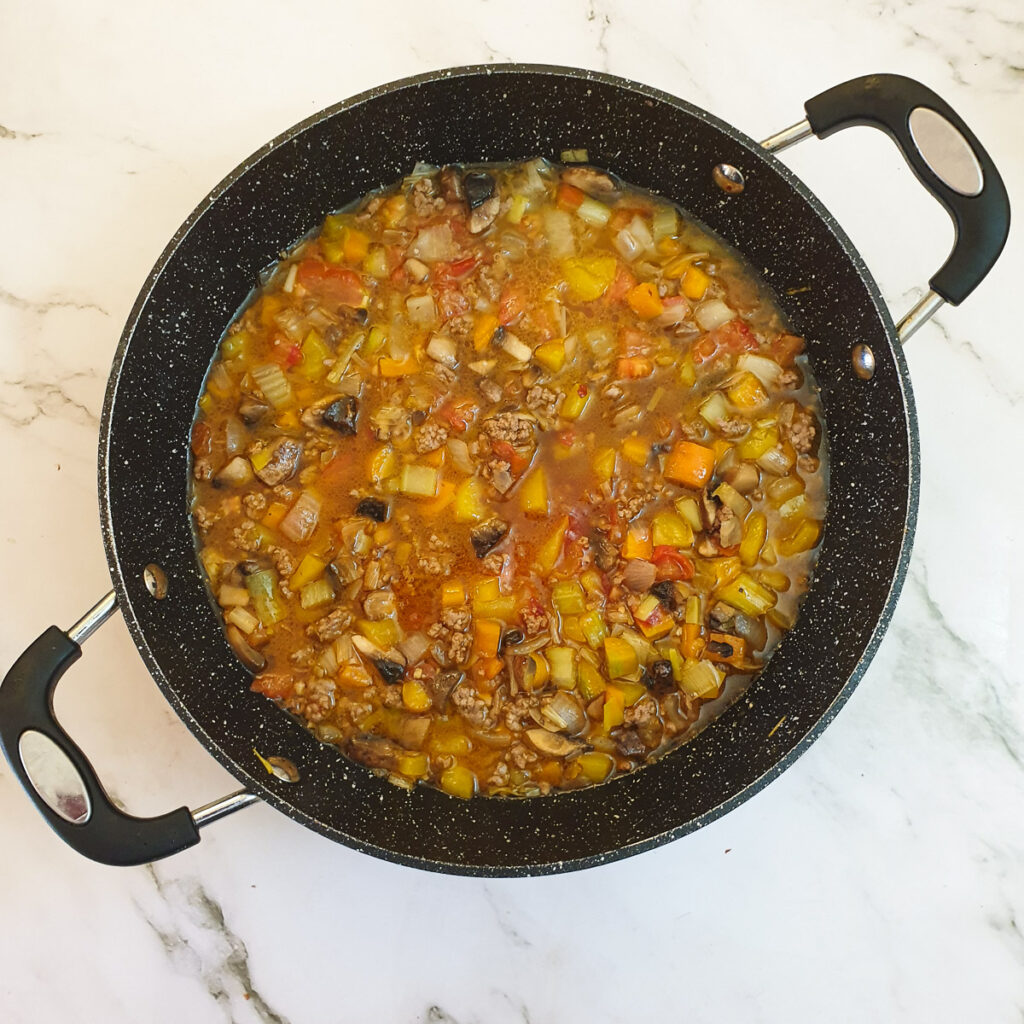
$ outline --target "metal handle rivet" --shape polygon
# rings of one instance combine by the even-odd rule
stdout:
[[[713,168],[712,177],[715,184],[722,190],[728,194],[739,194],[745,189],[745,181],[743,173],[737,168],[727,163],[720,163]]]
[[[876,367],[875,357],[871,348],[867,344],[859,343],[852,350],[852,365],[857,376],[864,380],[869,380],[873,377]]]
[[[146,587],[151,596],[159,600],[161,600],[166,597],[168,590],[168,583],[167,578],[163,570],[157,564],[151,563],[143,569],[143,579]]]

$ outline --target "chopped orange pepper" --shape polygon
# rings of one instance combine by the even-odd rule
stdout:
[[[482,682],[488,682],[500,674],[504,666],[503,660],[497,657],[486,657],[477,661],[473,666],[472,672],[475,678]]]
[[[628,529],[625,543],[622,549],[622,556],[626,559],[643,559],[648,560],[652,557],[653,547],[649,527],[644,524],[633,524]]]
[[[478,353],[486,349],[499,325],[498,317],[491,313],[485,313],[476,321],[473,331],[473,340],[474,348]]]
[[[626,301],[640,319],[651,319],[659,315],[663,312],[664,307],[654,284],[650,282],[642,282],[630,290],[626,296]]]
[[[606,730],[622,725],[624,721],[625,693],[615,685],[609,685],[604,689],[603,724]]]
[[[474,650],[483,658],[496,658],[500,643],[502,628],[501,623],[494,619],[474,619]]]
[[[276,528],[282,522],[290,507],[284,503],[275,501],[270,505],[261,521],[262,525],[272,528]]]
[[[463,584],[456,582],[446,582],[442,584],[442,604],[443,608],[460,607],[466,603],[466,592]]]
[[[419,368],[419,364],[414,355],[410,355],[401,361],[388,357],[382,357],[378,363],[379,372],[382,377],[389,378],[395,378],[416,373]]]
[[[728,634],[710,632],[708,642],[703,654],[709,661],[722,662],[735,666],[741,665],[745,662],[746,650],[746,642],[743,638]]]
[[[663,471],[664,476],[671,481],[696,490],[702,489],[710,478],[716,462],[715,452],[708,447],[689,441],[680,441],[675,444],[666,459]]]

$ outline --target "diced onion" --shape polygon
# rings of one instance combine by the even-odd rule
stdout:
[[[235,456],[216,474],[215,481],[218,485],[243,486],[249,483],[254,478],[250,462],[242,456]]]
[[[309,491],[304,491],[280,523],[280,532],[286,537],[296,543],[305,542],[312,536],[318,523],[321,503],[318,497]]]
[[[475,467],[469,452],[468,444],[460,438],[451,437],[447,442],[447,448],[451,457],[453,465],[461,472],[471,475],[475,472]]]
[[[690,308],[688,300],[683,296],[674,296],[663,300],[664,311],[652,321],[655,326],[673,326],[682,322],[688,316]]]
[[[729,409],[725,397],[718,391],[712,393],[701,406],[699,411],[702,418],[713,426],[729,418]]]
[[[451,368],[455,368],[457,364],[456,344],[453,339],[442,335],[433,335],[426,348],[427,355],[434,360]]]
[[[397,644],[397,649],[406,659],[408,666],[414,665],[422,659],[429,649],[429,641],[422,632],[413,632]]]
[[[487,375],[497,364],[495,359],[474,361],[468,364],[469,368],[475,373],[481,376]]]
[[[513,231],[506,231],[500,236],[499,240],[500,250],[506,258],[513,261],[521,259],[526,255],[527,247],[527,243],[524,237],[518,233]]]
[[[784,448],[778,447],[769,450],[757,459],[758,466],[767,472],[780,476],[787,475],[792,468],[794,461]]]
[[[695,311],[695,318],[699,326],[705,331],[709,331],[735,318],[737,313],[719,299],[712,299],[700,304]]]
[[[428,325],[433,323],[436,318],[435,302],[432,296],[428,294],[419,296],[411,296],[406,301],[406,310],[409,317],[412,321],[421,325]]]
[[[655,248],[654,240],[650,230],[644,220],[638,215],[633,217],[628,227],[630,233],[636,241],[641,250],[646,253],[653,252]]]
[[[737,369],[752,372],[767,388],[774,388],[778,386],[783,372],[782,367],[773,359],[751,353],[742,353],[737,360]]]
[[[428,262],[454,259],[457,253],[450,225],[445,223],[426,226],[419,231],[410,248],[411,255]]]
[[[544,225],[550,251],[555,258],[562,259],[573,256],[576,251],[576,246],[570,217],[568,212],[562,209],[549,207],[544,210]]]
[[[631,590],[637,593],[645,592],[655,583],[656,573],[656,568],[653,563],[642,559],[632,559],[627,562],[623,575],[623,584]]]
[[[616,249],[623,258],[628,261],[632,261],[639,255],[641,248],[638,242],[632,234],[627,228],[623,228],[616,235],[613,243]]]
[[[237,416],[228,416],[225,422],[225,454],[230,455],[236,455],[245,449],[248,438],[248,432],[245,426]]]

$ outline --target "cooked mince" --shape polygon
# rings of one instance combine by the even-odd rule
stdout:
[[[590,167],[561,168],[540,160],[520,165],[417,168],[411,177],[334,215],[285,257],[228,330],[210,372],[192,433],[194,514],[201,558],[235,652],[254,675],[251,688],[302,719],[317,736],[402,785],[430,783],[455,796],[539,794],[593,784],[640,767],[689,737],[742,689],[794,622],[821,533],[826,491],[819,406],[800,338],[790,333],[766,289],[733,252],[675,207]]]

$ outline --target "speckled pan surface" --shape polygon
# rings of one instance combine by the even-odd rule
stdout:
[[[692,831],[749,797],[788,766],[812,742],[849,696],[879,642],[903,581],[915,521],[918,472],[916,421],[906,368],[877,289],[845,234],[802,184],[746,136],[678,99],[622,79],[564,68],[506,65],[456,69],[388,85],[317,114],[258,151],[210,194],[171,241],[137,300],[115,357],[101,424],[99,481],[103,528],[110,569],[130,632],[160,688],[199,740],[250,789],[308,827],[377,856],[428,869],[483,875],[539,874],[590,866],[649,848]],[[746,694],[693,740],[652,766],[602,786],[528,801],[484,799],[460,802],[432,789],[400,790],[315,740],[298,723],[249,690],[249,676],[230,652],[199,572],[188,515],[188,434],[205,373],[221,334],[267,264],[332,210],[406,173],[418,159],[435,163],[516,160],[582,147],[594,162],[679,203],[740,249],[765,276],[807,344],[822,394],[831,453],[830,505],[817,573],[796,626]],[[711,183],[711,167],[722,160],[743,168],[748,186],[740,196],[727,197]],[[292,786],[266,775],[252,753],[290,757],[302,779]],[[857,341],[873,346],[878,370],[870,383],[854,376],[848,353]],[[163,567],[171,584],[165,601],[150,598],[141,575],[150,561]]]

